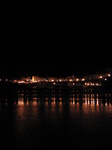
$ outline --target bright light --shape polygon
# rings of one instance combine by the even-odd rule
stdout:
[[[32,76],[32,82],[34,82],[34,76]]]
[[[18,81],[18,83],[24,83],[24,81]]]
[[[100,79],[104,77],[102,76],[100,76]]]
[[[73,79],[68,80],[71,82],[72,80]]]
[[[78,77],[76,80],[77,81],[79,81]]]
[[[85,81],[84,77],[82,80],[83,81]]]

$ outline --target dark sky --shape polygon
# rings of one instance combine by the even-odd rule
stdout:
[[[111,44],[112,28],[110,21],[110,14],[105,11],[105,10],[96,12],[96,10],[91,8],[87,9],[75,9],[78,8],[73,6],[69,7],[55,7],[53,4],[53,7],[39,7],[35,3],[26,3],[0,3],[0,60],[0,76],[6,76],[15,77],[19,75],[23,75],[28,74],[28,75],[51,76],[59,76],[76,75],[80,75],[88,73],[102,72],[107,69],[112,67],[112,59],[111,52],[112,48]]]

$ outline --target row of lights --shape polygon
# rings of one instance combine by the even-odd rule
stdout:
[[[2,81],[9,82],[7,81],[11,82],[13,81],[6,79],[4,80],[0,79],[0,81]]]
[[[74,79],[68,79],[70,80],[64,79],[65,80],[61,79],[57,79],[56,82],[67,82],[65,81],[73,82],[75,79],[76,82],[81,81],[85,81],[85,78],[80,79],[78,78]],[[41,82],[41,80],[37,80],[39,81],[35,80],[37,81],[33,80],[29,79],[31,80],[27,79],[26,82],[29,83],[27,82],[34,83]],[[14,80],[14,83],[25,83],[25,81],[22,81]],[[55,79],[50,80],[50,81],[46,79],[45,82],[54,82],[55,85]],[[85,85],[89,85],[87,86],[92,85],[93,85],[94,87],[95,83],[85,83]],[[98,79],[102,79],[105,78],[103,76],[99,76]],[[106,75],[109,77],[112,75],[110,74]],[[9,79],[5,79],[6,83],[8,80]],[[106,81],[107,79],[106,77],[104,80]],[[0,79],[1,82],[3,80],[1,79]],[[12,82],[10,79],[9,82]],[[95,84],[98,85],[98,83]]]

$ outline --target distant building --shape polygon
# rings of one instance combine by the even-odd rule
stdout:
[[[48,77],[45,78],[37,76],[27,77],[22,77],[19,79],[12,81],[15,83],[22,83],[26,84],[31,83],[36,83],[38,85],[60,85],[75,86],[86,86],[84,87],[91,86],[101,86],[103,81],[107,81],[108,79],[111,75],[111,73],[107,72],[106,73],[102,73],[98,74],[98,73],[90,75],[88,74],[82,77],[83,78],[74,77],[74,75],[65,77],[65,78]]]
[[[38,76],[32,76],[32,82],[40,82],[41,78]]]

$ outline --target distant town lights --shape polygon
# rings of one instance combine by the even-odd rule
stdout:
[[[85,81],[84,77],[82,80],[83,81]]]
[[[101,79],[104,77],[102,76],[98,77]]]
[[[68,81],[72,82],[74,80],[71,79]]]
[[[79,81],[78,77],[76,80],[77,81]]]
[[[43,85],[41,86],[52,85],[60,85],[75,86],[73,85],[80,86],[100,86],[102,85],[102,81],[106,81],[109,79],[107,78],[111,76],[111,74],[107,73],[103,73],[101,74],[96,74],[84,76],[81,78],[76,77],[72,76],[68,76],[64,78],[52,77],[43,78],[42,76],[42,78],[38,76],[34,76],[30,77],[30,76],[26,78],[27,77],[22,77],[18,79],[10,80],[6,78],[7,79],[1,79],[0,77],[0,81],[6,82],[10,82],[14,83],[23,84],[38,83],[36,84],[40,86]]]

